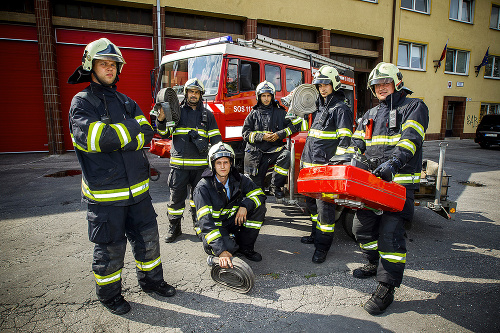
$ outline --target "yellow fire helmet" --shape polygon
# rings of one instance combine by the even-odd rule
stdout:
[[[315,73],[313,79],[312,84],[316,85],[321,84],[330,84],[333,86],[333,90],[336,91],[341,87],[341,83],[340,78],[338,71],[334,67],[326,65],[324,65]]]
[[[368,87],[371,91],[374,96],[376,95],[373,89],[373,85],[394,82],[396,92],[399,91],[404,87],[403,76],[399,70],[394,64],[390,63],[381,62],[372,70],[369,76],[368,83]]]
[[[117,73],[120,74],[123,67],[126,62],[125,61],[118,47],[111,42],[106,38],[102,38],[88,44],[85,49],[82,59],[82,64],[83,70],[91,72],[92,68],[92,64],[93,60],[100,59],[105,59],[115,61],[117,64]]]

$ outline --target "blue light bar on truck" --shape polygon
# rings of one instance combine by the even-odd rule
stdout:
[[[179,49],[179,51],[187,50],[191,49],[205,46],[212,45],[227,43],[232,43],[233,41],[232,37],[230,36],[225,36],[223,37],[215,38],[208,40],[198,42],[181,46]]]

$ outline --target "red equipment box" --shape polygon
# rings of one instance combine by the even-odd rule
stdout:
[[[151,142],[149,151],[152,153],[164,158],[170,158],[170,152],[172,141],[169,139],[165,139],[153,138]]]
[[[397,212],[403,209],[406,198],[406,190],[404,186],[393,182],[387,182],[376,177],[370,172],[357,167],[346,165],[337,165],[333,166],[321,166],[301,169],[297,182],[298,192],[304,195],[345,206],[358,209],[362,208],[374,210],[381,210]]]

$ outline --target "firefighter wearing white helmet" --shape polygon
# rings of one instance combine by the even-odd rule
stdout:
[[[357,210],[357,217],[354,221],[353,231],[367,260],[367,264],[354,270],[352,275],[357,278],[365,278],[376,276],[379,285],[368,301],[364,305],[365,310],[373,315],[383,313],[393,300],[395,288],[401,285],[406,261],[406,249],[404,223],[412,219],[414,208],[414,191],[419,189],[419,185],[422,160],[422,145],[429,120],[428,109],[422,100],[406,97],[412,92],[403,85],[403,76],[394,64],[382,62],[375,67],[369,76],[368,85],[379,101],[379,105],[369,110],[363,115],[353,136],[349,152],[361,152],[369,159],[380,161],[379,165],[372,173],[386,181],[394,181],[406,187],[406,201],[402,212],[391,212],[385,211],[380,216],[369,210]]]
[[[242,131],[242,136],[246,144],[244,160],[244,171],[259,187],[263,188],[266,174],[270,166],[273,166],[270,188],[271,194],[276,196],[277,200],[284,198],[284,186],[288,177],[288,173],[290,166],[290,152],[286,147],[284,139],[300,129],[301,118],[290,119],[286,117],[286,111],[275,99],[275,88],[273,84],[267,81],[263,81],[257,86],[256,91],[257,103],[245,119]]]
[[[262,256],[254,250],[256,240],[263,222],[266,210],[265,203],[266,196],[260,188],[246,176],[239,173],[233,165],[235,156],[234,151],[228,144],[220,142],[211,147],[208,156],[209,167],[204,172],[194,191],[194,201],[197,213],[197,229],[199,229],[204,248],[207,253],[219,257],[219,265],[224,268],[232,267],[231,257],[235,255],[242,255],[253,261],[262,261]]]
[[[349,145],[352,133],[353,123],[353,113],[345,101],[345,95],[341,88],[341,83],[339,73],[334,67],[324,65],[315,73],[312,83],[315,84],[320,94],[317,101],[317,110],[312,113],[312,124],[309,130],[304,149],[301,158],[301,167],[310,167],[328,164],[329,160],[336,155],[344,154]],[[318,199],[306,198],[306,204],[311,215],[312,225],[311,235],[301,237],[301,242],[309,244],[314,242],[315,250],[311,260],[315,263],[323,263],[332,244],[335,225],[336,205]]]
[[[122,297],[122,271],[128,236],[130,241],[135,259],[138,282],[143,291],[168,297],[175,295],[175,289],[164,281],[160,252],[158,228],[156,217],[149,192],[149,164],[143,152],[143,147],[149,143],[153,136],[153,129],[136,102],[125,95],[116,91],[117,76],[125,62],[118,48],[104,37],[87,45],[82,63],[71,77],[69,83],[91,82],[88,86],[73,97],[70,108],[69,126],[76,154],[82,169],[82,199],[88,203],[87,214],[89,240],[95,244],[92,267],[98,300],[112,313],[120,315],[130,311],[130,304]]]
[[[200,179],[203,171],[208,165],[207,159],[208,147],[222,140],[215,118],[212,112],[205,108],[202,102],[202,98],[205,91],[203,84],[198,78],[190,78],[184,85],[184,99],[181,103],[179,120],[174,126],[167,126],[164,113],[160,113],[156,122],[158,133],[164,138],[172,138],[172,144],[170,154],[170,172],[168,180],[168,185],[170,193],[170,200],[167,207],[169,223],[169,228],[165,240],[168,243],[174,242],[182,233],[181,224],[185,208],[185,200],[188,194],[188,184],[191,188],[190,199],[190,208],[194,226],[196,219],[196,213],[192,197],[193,190]]]

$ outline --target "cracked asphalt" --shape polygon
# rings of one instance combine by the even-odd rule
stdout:
[[[318,265],[311,262],[313,246],[301,244],[300,238],[309,232],[309,219],[297,208],[277,204],[270,197],[267,204],[268,214],[255,248],[265,257],[262,262],[250,264],[256,276],[255,289],[243,295],[225,289],[211,280],[205,254],[192,229],[192,223],[187,213],[183,222],[183,236],[174,244],[160,243],[165,280],[177,287],[178,295],[167,299],[142,293],[137,285],[133,257],[128,246],[123,276],[124,296],[131,303],[132,311],[122,317],[110,313],[96,300],[91,265],[93,245],[87,239],[86,205],[80,202],[80,176],[44,177],[57,172],[80,169],[74,153],[55,156],[40,153],[0,155],[0,332],[9,332],[336,332],[498,332],[500,307],[500,214],[497,209],[500,180],[500,148],[483,150],[471,140],[449,140],[444,171],[451,175],[450,199],[458,202],[458,210],[454,221],[448,220],[425,208],[417,208],[411,230],[407,231],[408,258],[403,284],[396,292],[394,302],[384,315],[372,317],[363,310],[362,305],[370,296],[377,284],[374,279],[358,280],[352,277],[351,270],[364,263],[357,245],[337,226],[334,242],[325,263]],[[150,162],[161,174],[160,180],[151,183],[151,194],[158,217],[160,235],[163,240],[167,230],[167,190],[168,160],[150,156]],[[439,156],[439,141],[425,142],[424,157],[437,161]],[[481,183],[483,187],[465,186],[467,181]]]

